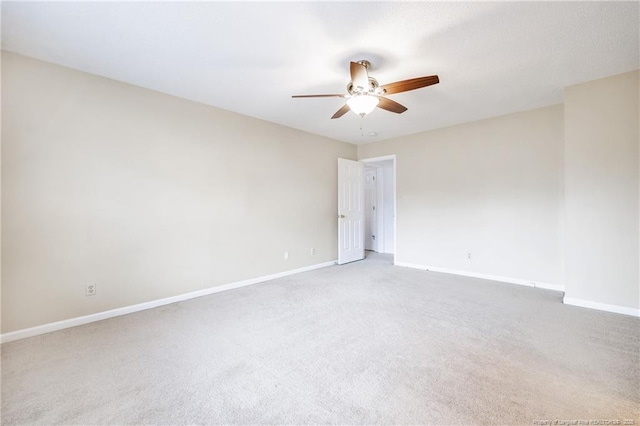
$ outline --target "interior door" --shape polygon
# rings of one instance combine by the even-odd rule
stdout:
[[[364,255],[364,182],[363,178],[364,164],[356,161],[342,159],[338,159],[338,264],[342,264],[363,259]]]

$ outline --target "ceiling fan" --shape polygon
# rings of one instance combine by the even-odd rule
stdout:
[[[356,62],[350,62],[350,68],[351,80],[347,86],[347,94],[294,95],[293,98],[337,97],[346,98],[346,104],[339,109],[331,118],[334,119],[342,117],[349,109],[361,117],[363,117],[377,107],[389,111],[400,114],[406,111],[406,107],[394,101],[383,96],[417,89],[439,83],[439,78],[437,75],[422,77],[399,81],[383,85],[379,85],[376,79],[369,76],[367,71],[370,66],[370,62],[365,60],[361,60]]]

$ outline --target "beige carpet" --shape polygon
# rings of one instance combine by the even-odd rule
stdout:
[[[563,305],[558,292],[391,266],[390,256],[372,255],[363,261],[343,266],[336,266],[3,345],[2,350],[2,424],[490,424],[532,424],[546,420],[639,420],[640,394],[640,319]]]

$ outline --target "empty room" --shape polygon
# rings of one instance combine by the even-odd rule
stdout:
[[[270,424],[640,425],[640,2],[55,2],[1,1],[1,424],[10,425]]]

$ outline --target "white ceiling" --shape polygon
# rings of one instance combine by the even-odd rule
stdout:
[[[563,87],[639,68],[640,2],[495,2],[483,3],[451,2],[392,3],[376,2],[259,2],[2,2],[2,49],[21,54],[344,141],[364,143],[562,102]],[[345,100],[339,98],[291,99],[292,94],[345,93],[349,77],[349,61],[367,59],[373,64],[370,73],[382,84],[409,78],[438,74],[441,84],[389,97],[410,108],[401,115],[377,109],[363,120],[364,136],[360,134],[360,118],[350,112],[338,120],[329,119]]]

